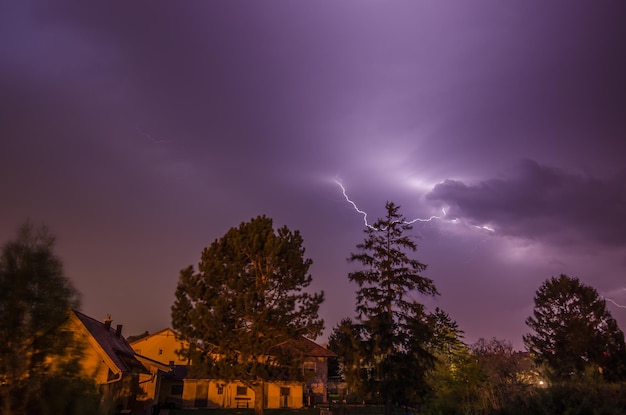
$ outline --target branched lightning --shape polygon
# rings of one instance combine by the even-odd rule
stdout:
[[[350,199],[347,193],[346,189],[342,183],[339,179],[335,179],[335,183],[339,186],[345,199],[353,208],[356,212],[362,215],[365,226],[373,230],[381,230],[368,223],[367,212],[360,209],[354,201]],[[403,221],[403,223],[408,224],[412,224],[416,222],[428,222],[432,221],[436,219],[442,219],[448,216],[447,213],[446,208],[441,208],[442,214],[440,215],[433,215],[427,218],[417,218],[407,221]],[[489,232],[494,233],[495,231],[491,226],[485,225],[480,226],[478,225],[467,225],[480,230]],[[458,218],[450,218],[449,221],[453,223],[458,223],[462,221]]]
[[[334,180],[340,188],[345,199],[349,204],[351,204],[355,211],[362,215],[365,226],[369,227],[371,229],[376,230],[380,230],[373,226],[369,224],[367,218],[367,212],[362,210],[357,206],[355,202],[350,199],[345,188],[341,182],[337,179]],[[412,224],[416,222],[429,222],[435,219],[440,219],[446,216],[446,212],[445,208],[442,208],[442,215],[438,216],[437,215],[433,215],[428,218],[416,218],[409,221],[403,221],[403,223],[408,224]]]

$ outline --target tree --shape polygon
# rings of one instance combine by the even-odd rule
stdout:
[[[426,373],[426,380],[429,387],[424,409],[426,414],[458,414],[479,413],[481,406],[479,395],[480,387],[483,377],[476,359],[471,355],[468,347],[463,341],[463,331],[459,329],[458,324],[446,313],[437,307],[434,312],[429,316],[433,333],[432,338],[427,344],[428,350],[435,356],[435,365]]]
[[[313,294],[305,290],[313,280],[308,271],[313,261],[304,258],[303,241],[298,231],[292,232],[286,226],[274,231],[272,220],[263,215],[230,230],[222,237],[203,250],[197,273],[189,266],[181,271],[176,291],[176,299],[172,309],[172,323],[182,339],[190,342],[191,346],[186,352],[195,366],[203,369],[196,376],[212,376],[227,380],[240,380],[255,391],[255,413],[262,413],[264,382],[302,373],[297,345],[301,336],[315,338],[323,329],[323,322],[318,316],[319,305],[323,302],[323,292]]]
[[[348,274],[349,280],[358,284],[356,310],[363,339],[358,344],[360,359],[356,363],[368,375],[364,382],[372,393],[378,395],[385,405],[385,413],[390,414],[394,403],[406,404],[415,402],[424,391],[424,373],[434,360],[426,346],[433,336],[428,315],[422,304],[411,298],[413,294],[436,296],[438,292],[432,280],[421,275],[427,266],[408,255],[417,250],[417,246],[407,233],[412,227],[399,212],[399,207],[391,202],[386,202],[386,217],[377,220],[374,225],[365,229],[366,237],[363,243],[357,245],[359,252],[350,254],[349,261],[361,264],[365,269]]]
[[[449,351],[443,351],[435,352],[436,360],[434,367],[427,372],[427,380],[430,387],[429,393],[425,403],[424,414],[474,414],[485,413],[485,406],[481,397],[481,389],[484,382],[484,376],[475,357],[471,355],[467,346],[463,344]]]
[[[525,400],[528,396],[529,385],[536,384],[538,380],[532,363],[526,355],[515,351],[511,343],[507,341],[494,338],[488,340],[481,338],[470,347],[472,355],[476,358],[484,377],[481,389],[481,395],[485,408],[493,412],[501,411],[505,408],[517,406],[519,402]]]
[[[368,365],[363,364],[363,345],[365,341],[365,334],[363,331],[363,326],[355,323],[349,318],[344,318],[333,329],[329,337],[328,342],[329,349],[333,351],[337,356],[339,367],[339,375],[350,387],[351,397],[360,401],[365,399],[369,391],[367,384],[367,379],[371,377]]]
[[[78,307],[79,301],[77,292],[69,280],[64,276],[62,262],[53,252],[54,240],[45,227],[35,228],[28,222],[20,228],[17,238],[8,242],[3,246],[0,258],[0,338],[4,340],[0,341],[0,398],[2,402],[2,413],[6,415],[32,412],[31,408],[39,402],[41,389],[46,385],[53,370],[51,362],[55,357],[62,357],[66,352],[70,340],[57,329],[64,323],[69,307]]]
[[[592,287],[582,284],[578,279],[562,274],[558,278],[554,277],[544,282],[537,291],[534,300],[535,305],[533,315],[526,320],[526,324],[534,331],[524,336],[524,343],[537,362],[546,366],[553,380],[564,380],[583,375],[587,371],[601,373],[606,380],[619,380],[625,377],[626,348],[622,332],[606,307],[606,303]]]

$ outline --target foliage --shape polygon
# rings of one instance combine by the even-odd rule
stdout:
[[[30,402],[27,414],[53,415],[62,414],[67,415],[97,414],[106,415],[105,411],[102,406],[102,397],[101,392],[93,380],[78,376],[74,373],[70,374],[55,373],[45,378],[42,383],[38,400]]]
[[[42,389],[53,369],[51,362],[66,355],[71,340],[58,329],[65,320],[69,307],[78,307],[78,294],[70,282],[64,275],[61,261],[53,252],[54,240],[45,227],[35,228],[29,222],[20,228],[17,238],[4,244],[0,258],[0,339],[0,389],[3,413],[5,415],[26,413],[27,407],[40,399]]]
[[[338,357],[339,369],[339,374],[348,385],[350,385],[350,389],[355,396],[352,398],[363,402],[368,396],[367,381],[368,377],[368,369],[366,365],[361,364],[362,355],[361,346],[365,340],[365,334],[363,331],[363,326],[355,323],[350,318],[344,318],[338,325],[334,327],[329,337],[329,349],[336,353]]]
[[[172,309],[172,323],[182,339],[190,342],[191,346],[185,353],[192,358],[193,365],[201,370],[196,375],[242,380],[255,390],[255,410],[262,411],[262,384],[266,381],[301,374],[301,356],[297,341],[303,336],[315,338],[323,330],[323,321],[318,318],[318,309],[323,300],[323,293],[310,293],[305,290],[313,280],[308,271],[313,261],[304,258],[303,241],[298,231],[292,232],[286,226],[274,231],[272,220],[263,215],[230,230],[222,237],[203,250],[197,273],[191,266],[181,270],[176,292],[176,299]]]
[[[408,255],[417,250],[417,246],[407,233],[412,227],[399,212],[399,206],[387,201],[386,208],[386,217],[377,220],[373,226],[365,229],[366,236],[365,241],[357,245],[359,252],[350,254],[349,261],[361,264],[363,269],[349,274],[349,280],[358,284],[356,311],[358,316],[358,324],[344,325],[343,330],[350,330],[355,340],[351,345],[353,356],[343,355],[352,366],[349,370],[361,379],[357,385],[361,392],[380,397],[389,414],[393,404],[409,404],[418,402],[425,391],[424,373],[433,364],[433,356],[426,348],[433,335],[428,315],[422,304],[411,298],[415,294],[432,296],[439,295],[433,281],[421,275],[427,266]]]
[[[434,313],[430,316],[433,329],[433,335],[429,348],[436,358],[435,364],[432,369],[427,372],[426,380],[429,386],[429,393],[426,400],[425,413],[434,414],[444,413],[452,415],[477,413],[482,407],[480,389],[484,381],[484,374],[476,358],[470,352],[469,348],[462,341],[463,333],[458,327],[457,323],[450,318],[448,314],[437,308]]]
[[[500,415],[525,415],[529,414],[540,415],[620,415],[626,413],[626,386],[622,383],[609,383],[601,380],[595,381],[588,379],[580,379],[580,380],[556,383],[547,388],[536,389],[533,394],[527,394],[524,399],[510,404],[496,414]]]
[[[510,342],[494,338],[487,340],[482,338],[470,347],[472,355],[476,358],[484,377],[481,389],[481,399],[486,410],[497,411],[526,398],[530,390],[538,385],[540,379],[531,361],[526,353],[516,352]]]
[[[608,380],[622,380],[626,373],[626,348],[622,332],[606,307],[606,302],[600,297],[595,289],[581,283],[578,279],[562,274],[558,278],[554,277],[544,282],[537,291],[534,299],[535,305],[533,316],[527,319],[526,324],[535,332],[524,336],[525,344],[538,363],[545,365],[552,380],[557,381],[583,376],[590,370],[601,373]]]
[[[427,397],[424,412],[428,414],[446,414],[450,415],[461,414],[475,414],[482,413],[484,405],[481,394],[481,389],[484,383],[484,375],[475,357],[471,355],[467,346],[463,345],[449,352],[438,351],[435,355],[437,359],[435,365],[427,374],[426,379],[430,387],[430,392]]]

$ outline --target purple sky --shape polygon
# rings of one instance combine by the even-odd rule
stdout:
[[[54,1],[1,2],[0,18],[0,240],[7,241],[24,220],[47,224],[58,237],[57,251],[65,262],[66,272],[83,295],[83,312],[98,319],[111,312],[115,324],[124,324],[126,335],[162,329],[170,324],[170,311],[180,268],[199,262],[201,250],[232,227],[262,213],[274,219],[274,224],[300,230],[313,265],[314,289],[327,292],[321,311],[329,331],[341,318],[354,315],[354,286],[346,277],[356,267],[345,260],[363,238],[363,219],[344,198],[335,180],[340,179],[353,201],[373,220],[383,215],[385,201],[394,201],[408,219],[448,213],[444,218],[414,225],[419,247],[417,258],[429,265],[425,275],[434,280],[442,295],[426,304],[443,308],[459,323],[470,343],[483,336],[507,339],[520,349],[535,291],[546,278],[563,273],[578,277],[618,304],[626,304],[626,5],[624,1],[331,1],[299,2],[274,0],[266,2]],[[626,309],[607,304],[614,317],[626,330]]]

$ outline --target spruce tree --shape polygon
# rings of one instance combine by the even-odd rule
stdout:
[[[372,226],[365,229],[366,237],[363,243],[357,245],[359,252],[351,254],[349,261],[361,264],[363,269],[349,274],[349,280],[358,284],[356,311],[360,325],[359,333],[363,336],[359,348],[360,358],[358,372],[367,374],[364,383],[372,396],[379,396],[385,406],[386,415],[391,413],[394,404],[415,403],[425,391],[424,374],[434,360],[427,348],[433,337],[431,320],[423,305],[415,299],[416,295],[437,296],[438,292],[432,280],[422,275],[428,266],[409,256],[417,250],[417,245],[408,233],[413,228],[399,212],[399,206],[387,201],[386,206],[386,217],[377,220]]]

